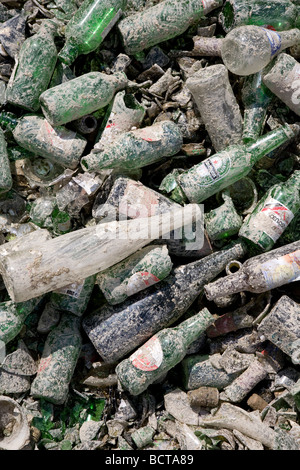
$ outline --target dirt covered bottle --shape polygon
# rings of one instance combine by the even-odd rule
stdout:
[[[92,275],[85,279],[58,289],[52,292],[50,296],[50,303],[57,309],[72,313],[78,316],[80,316],[84,313],[86,309],[92,293],[95,283],[96,275]]]
[[[73,375],[81,349],[82,342],[80,330],[80,318],[69,313],[63,313],[59,324],[48,335],[44,347],[37,374],[31,386],[31,395],[36,398],[42,398],[55,404],[63,404],[67,398],[69,389],[69,385]]]
[[[9,191],[12,187],[13,183],[12,178],[9,158],[5,136],[3,131],[0,127],[0,165],[1,169],[0,174],[0,195],[4,192]]]
[[[168,372],[172,368],[180,362],[185,356],[189,346],[194,341],[214,322],[214,318],[206,308],[205,308],[197,314],[186,320],[176,327],[163,329],[157,333],[127,359],[123,360],[116,368],[116,373],[121,384],[132,395],[138,395],[148,388],[148,386]]]
[[[222,59],[226,67],[234,74],[244,76],[250,75],[258,72],[268,65],[271,60],[278,54],[285,49],[299,43],[300,39],[300,30],[296,28],[285,31],[279,32],[252,25],[247,25],[235,28],[227,34],[222,43],[221,50]]]
[[[219,20],[225,32],[227,33],[236,27],[244,25],[253,25],[260,26],[279,31],[287,30],[296,26],[296,21],[298,14],[297,7],[289,0],[252,0],[250,3],[249,0],[226,0],[219,18]]]
[[[26,319],[30,313],[34,310],[41,300],[41,296],[24,302],[16,303],[12,301],[8,301],[0,303],[0,340],[7,343],[16,337],[20,332]]]
[[[36,112],[40,107],[39,96],[47,89],[56,65],[57,57],[57,50],[54,39],[57,29],[57,25],[50,20],[46,20],[40,28],[39,32],[28,38],[23,44],[20,50],[17,61],[7,88],[7,102],[33,112]]]
[[[300,241],[295,242],[253,257],[246,260],[239,271],[217,280],[205,286],[204,289],[207,299],[212,300],[216,298],[244,291],[259,293],[268,291],[289,283],[300,280]]]
[[[215,154],[189,169],[185,171],[180,172],[176,169],[164,178],[160,186],[160,190],[168,194],[169,197],[177,202],[182,203],[188,201],[196,203],[201,202],[244,177],[249,173],[257,161],[259,161],[262,157],[293,137],[299,132],[299,126],[295,124],[291,125],[285,124],[265,134],[252,143],[241,145],[235,145],[228,147],[224,150]]]
[[[68,65],[72,64],[77,57],[82,54],[88,54],[98,48],[104,39],[122,15],[127,4],[127,0],[85,0],[73,16],[66,26],[65,35],[66,40],[63,48],[60,52],[58,56],[61,61]]]
[[[265,196],[261,199],[252,212],[246,218],[239,232],[239,236],[243,238],[248,246],[250,251],[254,254],[261,252],[270,250],[288,226],[300,208],[300,171],[296,170],[288,180],[283,183],[272,186]]]
[[[5,128],[9,129],[12,133],[15,140],[21,147],[39,156],[50,159],[64,167],[74,169],[78,166],[82,154],[87,144],[87,140],[75,132],[62,126],[52,127],[48,121],[43,116],[37,115],[25,115],[19,118],[12,113],[2,111],[0,114],[0,125]]]

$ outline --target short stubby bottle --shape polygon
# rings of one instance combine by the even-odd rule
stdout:
[[[250,3],[249,0],[226,0],[221,13],[219,16],[219,20],[225,32],[227,33],[236,27],[244,25],[254,25],[261,26],[278,31],[282,31],[290,29],[296,26],[296,21],[298,14],[297,6],[293,4],[291,0],[252,0]]]
[[[118,72],[113,75],[109,75],[99,72],[90,72],[56,86],[47,90],[40,95],[40,100],[42,111],[48,121],[54,126],[62,125],[75,120],[92,113],[108,105],[111,101],[117,91],[124,89],[128,81],[126,75],[122,72]]]
[[[82,54],[87,54],[97,49],[107,35],[122,15],[128,0],[85,0],[68,23],[66,27],[65,34],[66,42],[58,57],[63,62],[68,65],[72,64],[77,57]]]
[[[23,44],[21,48],[10,80],[7,89],[7,102],[29,111],[36,112],[40,107],[39,96],[47,89],[57,61],[57,49],[53,39],[57,29],[57,25],[50,20],[47,20],[40,29],[39,32],[28,38]]]
[[[239,232],[239,236],[243,238],[253,253],[257,253],[270,250],[287,227],[294,217],[300,208],[300,170],[296,170],[286,182],[272,186],[265,196],[258,202],[252,213],[247,216]]]
[[[248,25],[235,28],[227,34],[222,44],[221,49],[222,60],[227,68],[233,73],[237,75],[244,76],[250,75],[258,72],[268,65],[271,60],[278,54],[285,49],[299,43],[300,41],[300,30],[296,28],[287,31],[279,32],[253,25]]]

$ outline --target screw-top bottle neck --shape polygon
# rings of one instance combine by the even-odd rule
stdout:
[[[199,313],[184,321],[178,326],[173,329],[182,336],[183,343],[187,347],[200,336],[200,334],[204,332],[215,320],[207,308],[205,308],[199,312]]]
[[[11,131],[13,131],[17,125],[18,124],[18,120],[16,116],[12,113],[8,112],[0,112],[0,126]]]
[[[204,286],[205,295],[208,300],[213,300],[213,299],[238,293],[248,289],[249,287],[248,280],[248,276],[241,271],[236,272],[225,277],[221,278],[216,281],[211,283]]]

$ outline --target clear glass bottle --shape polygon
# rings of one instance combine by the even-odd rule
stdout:
[[[227,34],[222,44],[221,51],[222,59],[226,67],[233,73],[237,75],[244,76],[254,74],[266,67],[273,58],[283,50],[300,42],[300,30],[296,28],[288,31],[283,31],[279,33],[268,29],[257,26],[248,25],[235,28]]]

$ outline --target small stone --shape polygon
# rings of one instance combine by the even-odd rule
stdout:
[[[128,424],[126,421],[115,419],[113,419],[106,422],[106,424],[108,429],[108,433],[110,437],[115,438],[119,437],[128,426]]]
[[[140,449],[152,443],[152,439],[155,433],[155,432],[151,427],[147,426],[140,428],[135,431],[131,434],[132,439],[138,448]]]
[[[253,410],[257,410],[262,411],[268,404],[264,399],[257,394],[256,395],[255,393],[251,395],[247,401],[248,406],[250,406]]]
[[[144,69],[149,69],[152,65],[156,64],[163,68],[167,66],[168,65],[170,61],[169,57],[165,54],[159,46],[155,46],[153,47],[152,47],[147,55],[145,60],[143,64]]]
[[[43,311],[40,316],[37,328],[37,332],[41,334],[48,334],[59,322],[61,314],[61,312],[54,307],[49,303],[45,306],[45,307]]]
[[[87,442],[92,440],[95,439],[100,429],[103,424],[103,421],[95,421],[91,420],[89,421],[85,421],[80,428],[79,432],[79,436],[81,443]]]
[[[133,406],[129,400],[125,397],[126,398],[122,398],[118,407],[118,409],[115,415],[115,419],[117,419],[127,421],[134,419],[138,416]]]

